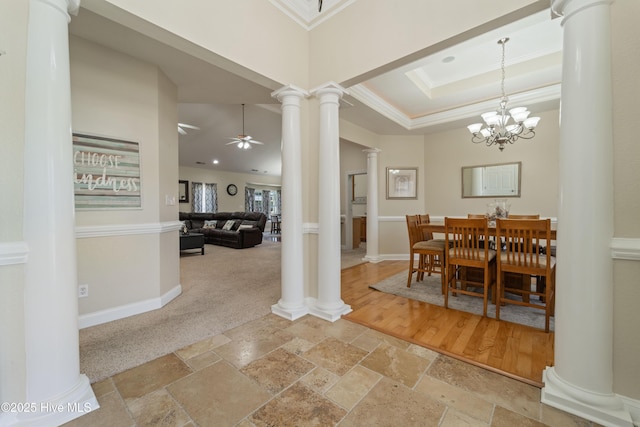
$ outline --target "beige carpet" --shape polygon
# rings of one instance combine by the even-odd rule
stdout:
[[[270,313],[271,307],[281,297],[280,243],[266,237],[261,245],[253,248],[239,250],[206,244],[204,257],[198,253],[182,255],[180,263],[182,294],[161,309],[80,330],[80,370],[93,382],[103,379],[209,337],[256,319]],[[341,268],[346,268],[363,262],[364,249],[343,252]]]
[[[407,288],[408,271],[406,271],[369,286],[370,288],[384,292],[440,306],[444,306],[444,297],[441,291],[441,280],[439,275],[427,276],[424,281],[415,282],[415,273],[412,278],[411,288]],[[501,320],[527,325],[544,330],[545,322],[544,310],[510,304],[501,307]],[[449,295],[449,308],[481,315],[483,310],[483,298],[466,295],[459,295],[455,297]],[[487,313],[488,317],[495,318],[495,306],[489,302]],[[554,331],[554,318],[550,317],[550,329]]]
[[[92,382],[99,380],[154,359],[183,347],[268,314],[272,305],[280,299],[280,243],[265,240],[260,246],[241,250],[205,244],[205,256],[196,253],[181,256],[180,268],[183,293],[161,309],[80,330],[80,362],[81,372],[86,374]]]

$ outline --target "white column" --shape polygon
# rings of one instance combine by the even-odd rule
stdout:
[[[555,366],[547,368],[544,373],[545,386],[542,391],[542,402],[608,426],[632,426],[631,419],[620,398],[613,393],[613,273],[610,245],[613,234],[613,150],[610,41],[610,2],[598,0],[553,0],[552,9],[563,17],[564,34],[559,175],[560,193],[558,218],[556,296]]]
[[[309,313],[327,320],[335,321],[342,315],[351,311],[351,307],[345,304],[341,298],[341,238],[340,215],[340,185],[339,132],[339,100],[346,91],[340,86],[334,83],[328,83],[312,91],[313,95],[319,98],[320,106],[319,135],[319,225],[318,248],[318,296]]]
[[[79,373],[79,351],[75,225],[73,183],[70,78],[68,38],[69,13],[77,12],[80,0],[30,0],[28,30],[25,106],[24,179],[24,237],[29,249],[28,260],[25,266],[25,292],[26,402],[35,404],[36,413],[22,413],[7,424],[19,424],[58,425],[99,407],[87,377]]]
[[[367,178],[368,182],[367,189],[367,243],[366,247],[367,251],[365,259],[373,263],[381,262],[379,255],[379,241],[378,196],[379,192],[378,169],[378,153],[382,150],[373,148],[373,149],[362,150],[367,153]]]
[[[282,163],[281,182],[282,206],[281,273],[281,299],[272,306],[272,312],[287,319],[294,320],[308,313],[308,309],[304,302],[303,245],[302,193],[301,182],[302,174],[300,108],[302,98],[308,96],[307,92],[292,86],[286,86],[272,93],[282,104]]]

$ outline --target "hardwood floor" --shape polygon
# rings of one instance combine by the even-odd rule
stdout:
[[[368,286],[407,269],[408,261],[387,261],[376,264],[366,263],[342,270],[342,300],[354,309],[345,318],[385,333],[522,381],[542,388],[542,372],[546,366],[553,366],[554,344],[554,334],[527,326],[497,320],[404,298],[370,289]]]

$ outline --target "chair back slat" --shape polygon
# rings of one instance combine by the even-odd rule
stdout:
[[[452,260],[466,260],[472,262],[482,263],[488,256],[489,249],[483,240],[488,233],[487,218],[445,218],[445,227],[447,243],[450,247],[449,252],[449,256]]]
[[[501,247],[498,248],[498,256],[501,261],[501,268],[506,271],[510,270],[512,267],[520,269],[529,269],[534,275],[536,270],[547,270],[551,263],[550,251],[546,251],[546,254],[541,254],[540,248],[544,246],[550,246],[551,238],[550,219],[537,220],[533,219],[498,219],[496,225],[496,236],[503,242]]]
[[[418,242],[422,240],[421,232],[418,226],[419,220],[418,215],[406,215],[407,228],[410,244],[410,246],[414,246]]]

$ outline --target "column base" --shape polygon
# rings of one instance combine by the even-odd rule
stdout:
[[[0,425],[5,426],[56,426],[64,424],[99,408],[98,402],[91,387],[88,377],[82,373],[73,388],[64,394],[55,398],[50,401],[36,402],[30,402],[29,410],[33,409],[35,412],[20,411],[20,413],[9,413],[7,412],[0,414]]]
[[[279,304],[273,304],[271,308],[272,313],[279,316],[292,321],[304,316],[310,312],[306,306],[297,307],[293,308],[289,307],[284,307]]]
[[[341,316],[350,313],[352,310],[350,306],[343,303],[339,306],[330,308],[318,307],[316,298],[307,298],[306,301],[309,308],[309,314],[313,315],[320,318],[328,321],[333,322],[341,318]]]
[[[634,427],[630,412],[626,410],[620,397],[614,394],[599,394],[575,386],[567,382],[556,374],[554,367],[547,367],[543,373],[543,381],[545,385],[541,394],[541,402],[564,411],[598,423],[604,426],[619,427]]]
[[[378,255],[372,256],[374,255],[365,255],[365,256],[363,259],[371,263],[378,263],[384,260]]]

